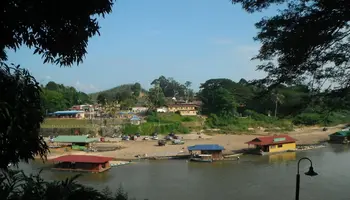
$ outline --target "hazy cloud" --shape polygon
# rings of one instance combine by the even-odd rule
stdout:
[[[95,86],[92,84],[86,84],[82,83],[78,80],[77,80],[74,86],[77,90],[87,93],[90,93],[99,91],[99,89]]]

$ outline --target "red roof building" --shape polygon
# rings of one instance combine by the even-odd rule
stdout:
[[[98,156],[86,155],[64,155],[66,156],[62,156],[52,159],[52,161],[57,162],[66,162],[83,163],[105,163],[110,161],[114,159],[113,158],[107,157]]]
[[[94,172],[96,173],[105,171],[111,168],[109,161],[113,160],[113,158],[109,157],[96,156],[88,155],[66,155],[64,156],[58,157],[51,160],[55,162],[56,163],[53,169],[64,171],[69,171],[90,172]]]
[[[284,134],[285,135],[276,135],[272,136],[258,137],[248,142],[245,143],[249,145],[253,145],[257,148],[254,150],[258,150],[259,154],[267,153],[278,152],[288,151],[295,150],[296,146],[296,139],[293,138],[288,135]]]

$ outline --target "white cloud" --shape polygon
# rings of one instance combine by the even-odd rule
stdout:
[[[77,80],[74,86],[77,90],[87,93],[90,93],[99,91],[99,89],[95,86],[92,84],[86,84],[82,83],[78,80]]]
[[[46,80],[51,80],[52,78],[52,77],[48,75],[48,76],[45,77]]]

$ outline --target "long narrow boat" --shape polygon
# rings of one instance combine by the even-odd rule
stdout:
[[[202,154],[198,154],[200,155],[195,155],[189,159],[191,160],[189,161],[198,162],[213,162],[212,155]]]

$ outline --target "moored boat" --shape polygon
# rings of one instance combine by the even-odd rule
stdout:
[[[201,154],[197,155],[193,155],[190,159],[190,161],[197,162],[213,162],[212,156],[207,154]]]

